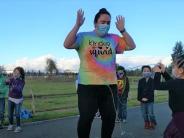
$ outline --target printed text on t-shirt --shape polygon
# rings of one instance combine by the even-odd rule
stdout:
[[[90,54],[96,56],[94,57],[98,57],[100,55],[104,55],[104,54],[108,55],[112,55],[112,53],[111,44],[109,42],[105,42],[101,41],[97,42],[93,40],[89,40],[89,46],[93,48],[90,49]]]

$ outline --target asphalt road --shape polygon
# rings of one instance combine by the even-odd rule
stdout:
[[[116,125],[113,134],[113,138],[162,138],[164,130],[171,118],[171,112],[168,107],[167,103],[162,103],[164,104],[155,104],[155,113],[158,125],[157,126],[155,130],[145,130],[144,128],[144,124],[142,116],[141,117],[140,107],[130,108],[128,110],[128,115],[127,122],[126,124],[116,123]],[[54,120],[47,121],[43,121],[31,123],[22,124],[23,131],[20,133],[15,133],[12,131],[7,131],[6,128],[0,130],[0,138],[77,138],[77,134],[76,130],[77,126],[78,116],[73,116],[75,117],[70,117]],[[91,133],[91,137],[89,138],[100,138],[101,123],[101,119],[99,118],[95,118],[93,123],[92,126]]]

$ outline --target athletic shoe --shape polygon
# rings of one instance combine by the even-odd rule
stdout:
[[[3,125],[1,123],[0,125],[0,129],[3,129]]]
[[[122,121],[123,123],[127,123],[126,119],[123,119]]]
[[[155,123],[151,122],[150,123],[149,129],[150,128],[151,129],[155,129],[155,125],[156,127]]]
[[[100,112],[98,112],[95,114],[95,118],[101,118]]]
[[[145,129],[149,129],[150,128],[150,124],[149,123],[151,122],[145,122],[144,127]]]
[[[13,129],[13,125],[9,125],[7,129],[7,131],[12,131]]]
[[[122,119],[117,118],[115,122],[118,123],[122,122]]]
[[[14,132],[17,133],[22,131],[22,128],[19,126],[15,128]]]

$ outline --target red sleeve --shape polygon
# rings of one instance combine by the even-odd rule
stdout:
[[[126,49],[127,44],[126,43],[125,39],[122,37],[118,37],[118,44],[116,48],[116,54],[120,54],[124,52]]]

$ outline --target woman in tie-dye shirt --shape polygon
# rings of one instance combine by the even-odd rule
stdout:
[[[84,32],[78,33],[79,29],[84,22],[84,12],[80,9],[77,13],[77,19],[75,25],[66,38],[64,43],[64,47],[68,49],[75,49],[79,55],[80,61],[80,66],[78,80],[78,87],[77,91],[78,95],[78,104],[80,116],[78,123],[78,138],[89,138],[90,130],[91,126],[94,116],[99,108],[102,120],[102,132],[101,134],[102,138],[111,138],[112,132],[113,132],[116,114],[114,98],[116,101],[117,91],[116,64],[116,54],[120,54],[127,50],[131,50],[135,48],[135,44],[133,40],[130,36],[125,29],[125,24],[124,17],[120,16],[116,16],[116,27],[122,35],[121,37],[115,34],[108,33],[110,27],[111,19],[111,15],[105,8],[101,8],[95,16],[94,21],[94,30],[89,32]]]

